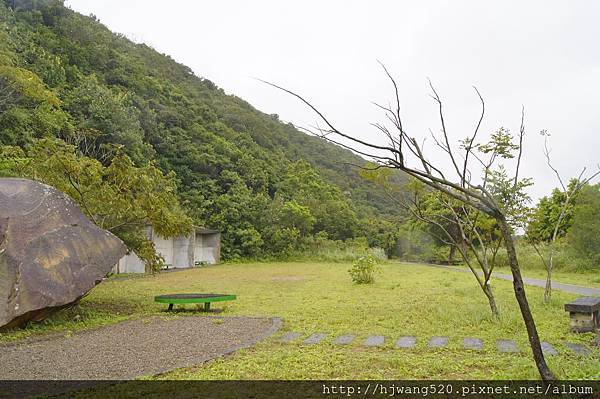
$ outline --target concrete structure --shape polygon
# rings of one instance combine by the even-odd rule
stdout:
[[[165,262],[166,268],[188,268],[205,264],[215,264],[220,262],[220,231],[201,228],[195,228],[195,232],[187,236],[183,236],[167,239],[156,234],[152,226],[147,226],[146,231],[147,237],[153,241],[157,252],[164,258]],[[113,269],[113,273],[145,273],[145,267],[141,260],[133,251],[120,259],[118,263]]]
[[[600,297],[581,297],[565,305],[565,310],[570,313],[570,324],[572,331],[580,333],[585,332],[591,332],[600,329]]]

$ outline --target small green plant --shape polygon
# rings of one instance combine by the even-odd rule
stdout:
[[[370,254],[369,255],[363,256],[354,261],[351,268],[348,271],[354,284],[372,284],[375,280],[375,275],[381,271],[378,265],[379,263],[379,259]]]

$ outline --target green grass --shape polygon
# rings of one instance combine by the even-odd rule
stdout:
[[[537,373],[527,347],[527,339],[510,281],[494,280],[493,285],[502,315],[498,321],[491,316],[488,304],[471,275],[421,266],[389,263],[383,266],[383,272],[372,285],[353,285],[347,272],[350,264],[291,262],[220,265],[133,279],[109,279],[98,286],[78,307],[62,313],[48,322],[0,336],[2,341],[18,339],[28,335],[52,332],[61,334],[161,312],[166,306],[153,303],[153,295],[182,292],[215,292],[237,294],[238,300],[217,305],[225,308],[223,315],[280,316],[286,321],[278,334],[252,347],[196,367],[177,370],[152,378],[165,379],[511,379],[537,378]],[[600,349],[594,348],[592,357],[582,358],[571,354],[564,344],[568,342],[590,343],[593,334],[572,334],[569,330],[568,316],[562,305],[574,299],[575,295],[556,292],[550,305],[543,305],[543,289],[529,286],[527,292],[541,338],[553,344],[561,355],[548,358],[549,364],[560,378],[585,379],[600,379]],[[330,333],[325,343],[307,347],[299,343],[282,344],[277,338],[288,331],[297,331],[307,336],[314,332]],[[518,355],[496,353],[495,340],[501,338],[515,339],[524,352]],[[418,343],[414,350],[393,349],[394,340],[401,335],[417,335]],[[433,335],[450,336],[449,348],[435,351],[426,348],[426,341]],[[462,337],[480,337],[485,343],[481,353],[462,350]],[[386,335],[386,343],[384,348],[364,348],[359,345],[370,334]],[[333,346],[335,335],[352,333],[358,336],[352,345],[344,347]]]

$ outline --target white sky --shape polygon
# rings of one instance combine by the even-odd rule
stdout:
[[[149,45],[193,69],[196,74],[209,79],[229,93],[239,96],[264,112],[278,114],[282,120],[302,126],[313,125],[318,119],[298,101],[253,79],[258,77],[292,89],[310,100],[341,128],[362,138],[380,140],[369,123],[384,120],[371,101],[386,103],[394,98],[391,87],[376,60],[384,62],[399,84],[406,129],[417,137],[429,136],[428,130],[439,131],[436,105],[428,95],[427,77],[431,78],[444,102],[449,133],[456,140],[471,134],[479,114],[479,102],[471,86],[476,85],[486,100],[486,116],[481,134],[488,134],[502,125],[516,134],[519,128],[521,105],[525,106],[527,131],[522,175],[534,178],[536,184],[530,193],[535,197],[546,194],[559,183],[545,164],[539,130],[546,129],[550,132],[553,161],[565,178],[574,177],[583,166],[596,170],[600,161],[600,120],[598,94],[600,90],[600,2],[580,0],[560,1],[361,1],[336,0],[248,1],[67,0],[65,4],[84,14],[94,14],[112,30]],[[441,154],[432,152],[433,161]]]

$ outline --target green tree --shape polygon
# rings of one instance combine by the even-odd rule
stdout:
[[[116,93],[100,84],[96,76],[92,75],[83,79],[65,98],[64,107],[75,120],[77,129],[93,133],[88,139],[93,142],[94,149],[105,146],[109,143],[123,146],[128,155],[137,162],[147,159],[152,152],[151,147],[143,142],[144,134],[140,124],[139,111],[131,104],[129,95],[124,92]]]
[[[325,182],[314,169],[306,161],[300,161],[290,165],[282,180],[277,186],[277,193],[285,200],[292,200],[298,205],[305,207],[315,219],[313,232],[325,231],[331,239],[344,240],[355,236],[358,226],[358,219],[349,202],[338,188]]]
[[[572,179],[567,188],[567,193],[557,188],[553,189],[551,195],[542,197],[532,212],[526,231],[528,240],[534,243],[550,243],[555,235],[555,229],[557,239],[564,238],[572,224],[573,212],[577,202],[577,196],[575,190],[578,183],[576,179]],[[566,202],[568,191],[574,194],[572,199],[568,203]]]
[[[600,170],[590,176],[586,176],[586,168],[584,167],[577,178],[572,180],[566,186],[559,172],[552,164],[548,142],[550,135],[546,130],[542,130],[541,134],[544,138],[544,144],[543,151],[546,158],[548,167],[553,171],[557,179],[560,184],[561,190],[554,190],[552,194],[553,198],[549,201],[540,202],[540,205],[546,209],[539,209],[535,214],[528,233],[529,240],[540,257],[546,269],[546,281],[544,299],[547,304],[550,301],[552,289],[551,283],[554,260],[555,245],[568,229],[571,222],[572,213],[572,209],[578,194],[590,181],[600,174]],[[541,241],[547,243],[549,247],[549,252],[547,260],[542,254],[536,245]],[[549,212],[545,216],[539,212]]]
[[[32,147],[25,152],[14,147],[2,147],[3,159],[11,157],[18,160],[26,158],[26,162],[15,162],[7,165],[4,174],[28,178],[48,184],[67,194],[79,204],[84,212],[96,225],[115,234],[144,261],[149,271],[157,271],[162,265],[162,261],[154,249],[153,243],[146,237],[144,229],[147,224],[152,224],[159,235],[171,238],[191,231],[192,224],[190,219],[179,205],[176,194],[175,177],[173,173],[164,174],[152,164],[137,168],[126,154],[118,153],[106,167],[97,160],[76,154],[74,147],[56,139],[44,139],[35,141]]]
[[[583,188],[580,193],[577,204],[574,208],[574,215],[572,221],[572,225],[567,234],[567,239],[576,257],[582,260],[584,264],[597,268],[600,262],[600,184],[590,185]]]

